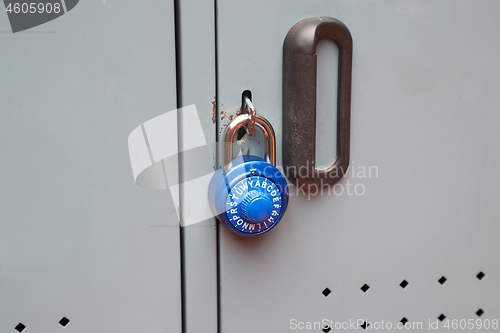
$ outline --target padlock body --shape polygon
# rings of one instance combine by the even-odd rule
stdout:
[[[249,155],[245,156],[239,156],[234,159],[230,168],[224,173],[221,167],[217,170],[211,180],[209,188],[209,202],[214,215],[225,225],[233,231],[243,236],[254,236],[262,234],[274,228],[284,215],[288,202],[288,187],[287,182],[281,171],[271,164],[259,157]]]

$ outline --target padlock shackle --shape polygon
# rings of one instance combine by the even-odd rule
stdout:
[[[231,167],[233,158],[233,145],[236,134],[241,127],[246,124],[250,124],[252,119],[250,114],[240,114],[230,122],[226,128],[223,137],[223,142],[224,144],[222,158],[222,171],[225,172]],[[256,114],[255,119],[255,125],[263,131],[266,143],[266,158],[274,167],[276,164],[276,143],[275,134],[272,126],[268,120]]]

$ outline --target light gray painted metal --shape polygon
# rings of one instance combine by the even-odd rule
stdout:
[[[500,120],[500,47],[497,42],[500,25],[500,3],[493,1],[363,1],[222,1],[218,2],[218,106],[226,119],[220,118],[219,133],[240,107],[242,91],[250,89],[257,112],[270,120],[278,134],[278,166],[281,158],[281,70],[282,44],[287,31],[301,19],[313,16],[329,16],[339,19],[349,27],[354,40],[351,140],[351,166],[378,167],[378,177],[364,178],[349,176],[339,183],[346,188],[348,183],[365,185],[366,192],[363,196],[319,195],[310,199],[293,194],[286,216],[273,231],[257,238],[242,238],[223,228],[220,236],[221,332],[291,332],[290,320],[319,321],[325,318],[340,322],[359,319],[397,323],[403,318],[426,325],[442,314],[451,319],[477,319],[476,311],[480,308],[484,311],[482,319],[500,319],[500,266],[498,260],[500,231],[498,197],[500,157],[498,124]],[[410,283],[404,290],[399,285],[404,279]],[[328,287],[332,292],[327,298],[321,292]],[[481,270],[487,275],[480,281],[476,276]],[[443,275],[449,280],[443,285],[437,282]],[[365,283],[371,288],[365,293],[360,289]],[[241,19],[241,13],[254,19]]]
[[[337,154],[337,148],[335,144],[337,135],[337,115],[334,108],[337,104],[337,94],[338,84],[337,80],[338,74],[338,55],[339,51],[335,42],[324,39],[318,43],[317,50],[317,59],[318,63],[317,68],[317,96],[316,107],[317,111],[316,120],[316,165],[319,167],[325,167],[329,165]]]
[[[210,1],[179,1],[179,24],[180,84],[180,106],[195,104],[199,115],[208,147],[202,148],[206,150],[206,154],[211,154],[206,159],[212,163],[206,164],[203,160],[186,158],[180,161],[180,172],[181,184],[203,175],[213,172],[213,167],[215,163],[215,124],[216,118],[215,111],[215,24],[214,3]],[[185,333],[192,333],[196,332],[213,333],[217,332],[217,226],[215,217],[205,221],[183,227],[183,268]],[[183,205],[189,192],[181,185],[181,216],[199,208],[195,206],[189,206]],[[186,139],[194,133],[181,132],[181,142]],[[182,122],[188,121],[181,113],[180,118]]]
[[[1,12],[0,97],[2,105],[0,128],[1,165],[0,186],[0,331],[8,333],[20,322],[27,326],[25,332],[56,332],[63,329],[57,322],[64,316],[71,320],[64,332],[181,332],[179,229],[176,212],[168,191],[146,190],[135,185],[128,156],[127,137],[132,130],[147,120],[176,108],[175,79],[173,1],[140,2],[134,1],[81,1],[76,7],[58,19],[22,33],[12,34],[5,15]]]

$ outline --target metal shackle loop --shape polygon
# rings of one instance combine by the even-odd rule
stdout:
[[[256,128],[257,127],[263,131],[266,143],[266,160],[275,167],[276,163],[276,140],[274,131],[272,126],[268,120],[261,116],[248,114],[242,114],[234,118],[233,121],[228,124],[224,133],[223,140],[224,146],[222,156],[222,171],[225,172],[231,167],[233,158],[233,143],[237,132],[243,125],[250,124],[254,118]]]

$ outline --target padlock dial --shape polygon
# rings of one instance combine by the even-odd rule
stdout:
[[[246,155],[235,158],[230,169],[224,173],[220,167],[213,175],[209,188],[209,202],[214,215],[225,225],[238,234],[246,236],[256,236],[271,230],[283,218],[288,202],[288,187],[286,179],[276,167],[259,157]]]
[[[260,192],[256,190],[252,190],[247,193],[241,203],[241,212],[244,218],[249,221],[256,223],[262,222],[269,218],[273,210],[273,203],[271,199],[267,195]],[[248,178],[247,179],[247,183],[249,183]]]
[[[281,216],[283,200],[280,191],[274,182],[267,178],[259,176],[251,176],[243,179],[233,186],[227,197],[226,204],[226,215],[228,220],[234,228],[241,232],[250,234],[264,231],[270,228],[278,221]]]

